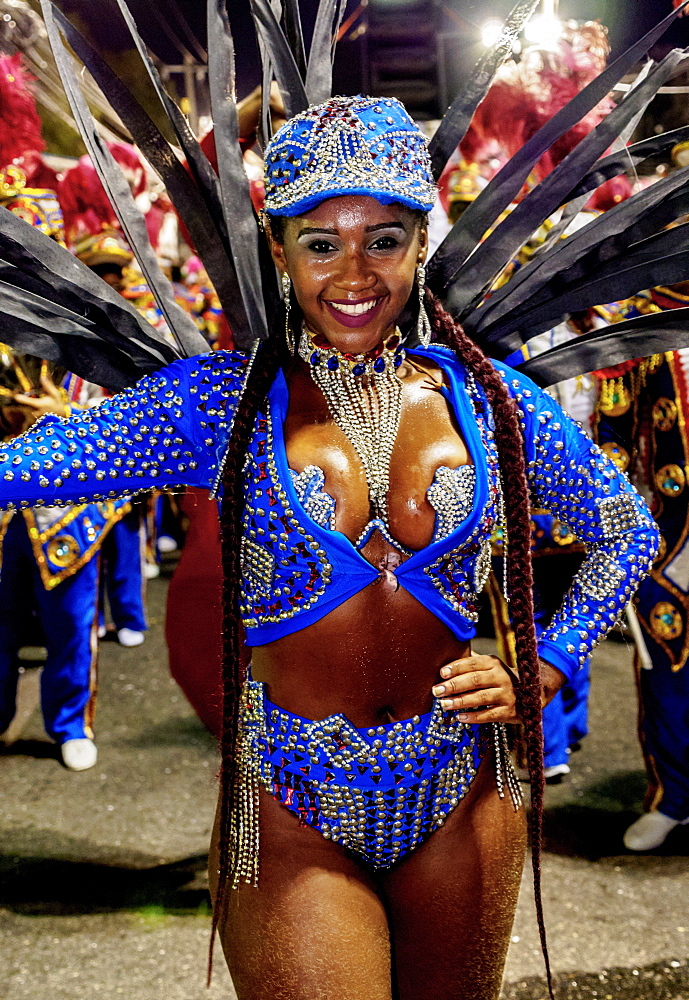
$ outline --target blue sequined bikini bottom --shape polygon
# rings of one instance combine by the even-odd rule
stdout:
[[[244,685],[240,715],[241,766],[246,776],[252,774],[265,789],[306,824],[319,830],[324,837],[347,848],[375,868],[388,868],[422,842],[442,823],[468,792],[487,747],[492,744],[499,794],[503,796],[505,781],[516,807],[521,803],[519,787],[511,767],[504,726],[467,724],[457,721],[456,713],[443,711],[437,699],[430,713],[384,725],[356,728],[340,713],[319,721],[311,721],[272,704],[266,697],[263,684],[249,679]],[[243,818],[246,825],[252,820],[248,814]]]

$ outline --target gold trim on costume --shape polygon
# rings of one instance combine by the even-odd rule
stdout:
[[[43,532],[39,530],[33,510],[29,508],[22,511],[27,524],[28,533],[43,585],[46,589],[51,590],[66,578],[73,575],[92,558],[113,526],[132,509],[128,502],[115,512],[114,505],[110,504],[111,509],[107,514],[108,519],[102,530],[92,544],[73,561],[69,561],[68,555],[65,555],[66,561],[64,567],[57,573],[52,572],[41,547],[52,539],[89,506],[84,504],[72,507],[67,514]],[[62,536],[65,541],[70,536]]]

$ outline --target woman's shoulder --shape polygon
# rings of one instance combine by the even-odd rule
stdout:
[[[193,392],[206,391],[224,395],[233,394],[243,383],[249,366],[249,356],[242,352],[233,350],[220,350],[185,358],[181,358],[154,372],[146,380],[150,388],[163,387],[170,384],[174,387],[185,385]]]
[[[545,397],[550,399],[549,395],[526,375],[502,361],[491,359],[491,363],[503,381],[510,394],[519,402],[526,398],[535,397],[541,399]]]
[[[244,374],[249,363],[249,356],[243,352],[235,350],[217,350],[183,359],[167,367],[171,369],[180,366],[190,378],[196,377],[231,376]]]
[[[526,375],[502,361],[489,358],[491,364],[504,383],[508,392],[522,408],[527,408],[530,413],[535,409],[550,409],[553,405],[557,405],[555,399],[546,390],[541,388]],[[430,360],[446,371],[452,371],[463,379],[467,378],[468,372],[464,363],[450,347],[442,344],[433,343],[427,348],[413,348],[413,353]]]

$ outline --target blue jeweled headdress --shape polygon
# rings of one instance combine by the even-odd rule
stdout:
[[[308,109],[289,120],[274,136],[265,152],[265,211],[269,214],[293,216],[305,213],[327,198],[348,194],[372,196],[382,203],[400,203],[411,208],[430,211],[434,204],[436,189],[425,137],[397,99],[360,97],[336,97]]]

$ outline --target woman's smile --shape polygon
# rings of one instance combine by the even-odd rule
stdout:
[[[336,320],[346,326],[352,328],[357,328],[365,326],[375,320],[384,302],[385,296],[375,296],[375,297],[353,301],[347,300],[324,300],[326,305],[334,314]]]

